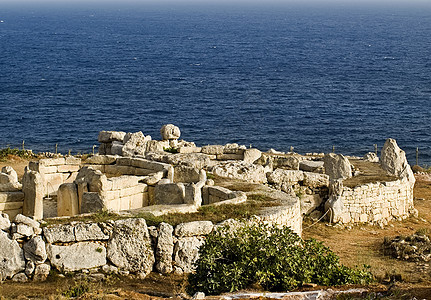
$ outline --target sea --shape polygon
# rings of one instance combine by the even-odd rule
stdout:
[[[160,140],[160,127],[171,122],[181,129],[181,139],[194,142],[198,145],[236,143],[266,151],[271,148],[281,151],[312,152],[334,152],[359,156],[382,147],[387,138],[394,138],[406,153],[411,164],[431,165],[431,2],[392,2],[386,1],[363,4],[359,1],[319,2],[297,1],[258,3],[234,2],[138,2],[22,2],[0,2],[0,147],[22,148],[53,152],[56,144],[59,152],[90,153],[100,130],[139,131]]]

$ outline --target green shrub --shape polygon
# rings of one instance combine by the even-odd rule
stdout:
[[[258,284],[268,291],[282,291],[291,290],[306,283],[315,283],[321,285],[364,284],[372,281],[372,275],[367,269],[359,270],[351,269],[340,264],[338,256],[320,242],[313,239],[304,241],[288,227],[281,228],[260,223],[243,222],[238,225],[221,227],[208,235],[205,243],[199,250],[199,258],[195,264],[196,272],[190,275],[188,279],[189,283],[188,291],[191,295],[199,290],[208,294],[219,294],[225,292],[231,292],[246,288],[254,284]]]

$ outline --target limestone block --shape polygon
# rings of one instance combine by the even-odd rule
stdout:
[[[24,201],[24,193],[22,192],[0,192],[0,203],[11,202],[17,202]]]
[[[33,261],[30,260],[26,262],[26,264],[25,271],[24,271],[27,276],[30,277],[33,273],[35,269],[36,265]]]
[[[39,165],[47,167],[50,166],[56,166],[63,165],[67,162],[66,161],[64,157],[59,157],[61,158],[52,158],[40,159],[39,161]]]
[[[28,281],[28,278],[25,273],[19,273],[17,274],[12,277],[12,281],[17,282],[24,283]]]
[[[10,166],[3,166],[1,172],[10,176],[11,176],[11,180],[14,182],[18,182],[18,176],[15,170]]]
[[[122,166],[131,166],[132,159],[129,157],[119,157],[118,159],[117,157],[116,163],[117,165]]]
[[[140,178],[136,176],[132,176],[122,175],[124,176],[114,177],[113,177],[108,180],[112,182],[112,190],[118,190],[127,188],[132,187],[138,185]]]
[[[265,168],[261,165],[249,164],[242,161],[232,162],[220,163],[213,167],[212,172],[216,175],[222,177],[233,178],[243,180],[254,183],[266,183],[267,181]]]
[[[324,162],[322,161],[302,160],[304,161],[299,162],[299,169],[308,172],[313,172],[324,167]]]
[[[196,153],[200,153],[202,149],[201,147],[197,147],[193,146],[192,147],[185,146],[177,148],[179,154],[180,153],[185,154]]]
[[[11,229],[11,231],[13,239],[19,239],[25,237],[29,237],[34,235],[34,229],[31,227],[25,224],[12,224]]]
[[[129,209],[136,209],[148,206],[148,202],[147,195],[146,193],[140,193],[138,194],[130,195],[129,198]]]
[[[170,164],[154,161],[142,158],[132,158],[131,161],[131,166],[136,167],[144,169],[153,170],[153,172],[163,171],[167,170],[171,167],[172,167]]]
[[[156,262],[157,262],[155,267],[157,271],[163,274],[168,274],[172,272],[172,262],[174,246],[173,233],[173,229],[172,225],[163,222],[159,224],[157,230],[158,234],[157,235],[157,240],[155,252]]]
[[[130,196],[126,196],[128,197],[124,197],[120,198],[120,211],[123,210],[129,210],[130,208]]]
[[[138,218],[133,218],[131,219],[127,219],[115,221],[112,236],[108,243],[107,258],[116,266],[121,270],[146,274],[150,273],[153,267],[155,260],[153,251],[151,246],[151,242],[145,220]]]
[[[78,166],[82,163],[81,158],[79,158],[72,156],[67,156],[65,159],[65,163],[68,165],[78,165]]]
[[[41,175],[38,172],[30,171],[26,166],[25,171],[23,178],[23,190],[24,194],[23,211],[24,215],[33,217],[35,219],[43,219],[43,197],[45,196],[44,185],[44,181]]]
[[[153,170],[138,168],[134,168],[134,173],[135,171],[134,175],[139,176],[148,176],[155,173]],[[164,172],[163,171],[159,171],[162,173],[162,177],[164,176]]]
[[[124,140],[124,146],[122,149],[122,155],[124,156],[128,156],[130,157],[136,155],[145,155],[146,150],[147,146],[147,142],[151,141],[151,136],[144,136],[144,135],[140,130],[139,132],[133,133],[127,133]]]
[[[325,172],[330,178],[335,180],[340,178],[344,179],[352,177],[352,167],[348,159],[341,154],[329,153],[324,155],[324,164]]]
[[[147,177],[142,181],[148,185],[155,185],[163,178],[164,174],[164,172],[162,171],[158,172],[149,174],[151,175]],[[143,170],[142,168],[141,170]]]
[[[325,174],[321,174],[308,172],[304,172],[304,177],[303,184],[308,187],[312,188],[329,186],[329,176]]]
[[[8,278],[12,278],[16,274],[25,270],[25,263],[24,254],[17,241],[9,239],[7,233],[3,231],[0,231],[0,281]]]
[[[217,160],[243,160],[244,156],[243,154],[218,154],[217,156]]]
[[[34,236],[34,237],[24,244],[23,249],[25,258],[35,263],[43,263],[47,259],[47,255],[45,243],[42,238],[41,236]]]
[[[178,140],[181,134],[180,129],[176,126],[172,124],[165,124],[167,125],[163,125],[160,131],[160,133],[163,141],[164,140]]]
[[[110,142],[115,141],[123,142],[123,140],[126,134],[125,132],[117,131],[100,131],[98,137],[98,141],[101,143],[106,143]]]
[[[107,201],[106,208],[108,210],[114,212],[119,212],[120,210],[120,205],[121,201],[120,198],[118,198],[111,200]]]
[[[117,157],[112,155],[101,155],[97,154],[87,158],[84,162],[85,164],[98,165],[108,165],[116,163],[116,161]]]
[[[253,163],[261,157],[262,155],[261,151],[257,149],[253,148],[249,149],[244,150],[243,158],[246,163]]]
[[[7,231],[10,229],[11,225],[11,223],[8,215],[4,213],[0,213],[0,230]]]
[[[106,249],[103,244],[101,244],[94,242],[81,242],[66,246],[48,245],[48,256],[52,265],[61,271],[78,271],[84,269],[89,269],[102,266],[106,264]]]
[[[99,193],[95,192],[84,192],[82,196],[81,211],[81,213],[87,213],[96,212],[106,208],[106,199],[103,198]]]
[[[229,195],[232,191],[226,188],[218,186],[210,186],[208,187],[207,187],[209,195],[217,197],[226,200],[224,199],[229,199]]]
[[[135,168],[130,166],[111,165],[106,165],[105,168],[105,172],[108,174],[119,176],[124,175],[135,175]]]
[[[178,239],[178,240],[174,247],[174,260],[175,266],[181,269],[185,273],[189,273],[194,270],[193,263],[198,259],[199,255],[198,251],[201,246],[204,242],[204,240],[194,236],[195,237],[185,237]]]
[[[202,204],[202,189],[205,184],[205,181],[200,181],[196,183],[190,183],[185,185],[185,192],[184,203],[187,204],[191,204],[197,206],[195,207],[200,207]]]
[[[79,223],[74,226],[74,230],[76,241],[107,240],[109,239],[109,235],[105,234],[97,223]]]
[[[219,155],[223,154],[224,147],[221,145],[209,145],[207,146],[203,146],[201,152],[205,154],[214,155]]]
[[[176,183],[160,184],[160,183],[155,186],[154,193],[154,200],[156,205],[179,204],[183,204],[185,197],[185,187],[183,183]]]
[[[148,186],[148,205],[155,205],[155,187],[153,186]]]
[[[98,154],[101,155],[109,155],[111,154],[110,149],[110,144],[109,146],[109,150],[108,148],[108,144],[106,143],[101,143],[99,146],[98,150]]]
[[[86,167],[81,168],[77,175],[75,182],[78,186],[78,193],[80,188],[82,188],[86,185],[89,192],[95,192],[102,193],[110,189],[107,178],[103,173],[98,170],[95,170],[90,167],[84,166]],[[80,183],[85,183],[85,185],[80,185]]]
[[[60,242],[64,243],[77,241],[76,240],[74,232],[74,227],[70,225],[52,225],[54,226],[45,227],[43,228],[43,232],[44,236],[48,243],[55,243]]]
[[[50,273],[51,267],[49,264],[38,264],[40,265],[36,265],[35,268],[33,276],[33,281],[45,281]]]
[[[112,191],[107,191],[106,194],[106,200],[109,201],[116,199],[119,199],[120,197],[120,191],[122,190],[116,190]]]
[[[69,165],[65,164],[67,165],[61,165],[57,167],[57,172],[62,173],[67,173],[78,172],[80,168],[80,166],[78,165]]]
[[[58,166],[57,165],[53,166],[45,166],[43,165],[38,162],[29,162],[29,168],[30,170],[38,172],[42,174],[48,174],[55,173],[57,172]]]
[[[182,237],[201,236],[209,234],[213,229],[214,227],[213,223],[210,221],[194,221],[192,222],[182,223],[176,226],[174,233],[177,237]]]
[[[121,142],[117,141],[113,141],[111,147],[110,155],[117,155],[121,156],[123,152],[122,151],[124,145]]]
[[[40,223],[37,221],[21,214],[20,214],[15,217],[14,222],[18,224],[24,224],[31,227],[35,229],[40,228]]]
[[[128,188],[124,188],[120,190],[120,197],[125,197],[130,196],[136,194],[140,194],[146,191],[147,191],[147,185],[143,183],[139,183],[135,186],[129,187]]]
[[[296,184],[300,181],[304,180],[304,171],[294,170],[277,169],[272,172],[267,174],[267,178],[269,183],[273,184],[280,185],[283,183],[288,183],[286,184],[292,185]]]
[[[23,208],[24,203],[20,201],[18,202],[12,202],[0,203],[0,211],[7,213],[7,211],[13,210],[17,210],[21,208]]]
[[[77,187],[74,183],[67,183],[60,185],[57,194],[57,216],[73,216],[79,214],[79,203]]]
[[[174,177],[173,182],[175,183],[180,182],[187,183],[196,182],[204,180],[206,180],[206,174],[204,170],[200,170],[196,168],[188,166],[183,165],[179,165],[174,167]]]

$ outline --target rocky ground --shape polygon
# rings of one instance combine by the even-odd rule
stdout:
[[[384,228],[374,226],[362,225],[344,227],[323,223],[315,223],[307,218],[303,224],[303,237],[308,238],[312,237],[323,242],[339,255],[342,263],[351,266],[367,264],[371,266],[371,270],[375,276],[377,283],[364,288],[369,290],[368,299],[382,298],[389,299],[431,299],[431,272],[428,261],[398,259],[389,255],[385,255],[384,240],[391,241],[398,236],[411,236],[417,232],[428,233],[431,229],[431,178],[425,175],[417,176],[415,188],[415,206],[419,212],[419,218],[412,218],[402,221],[394,221]],[[102,282],[90,282],[85,279],[75,278],[71,276],[61,277],[53,273],[49,280],[43,283],[23,283],[3,282],[0,286],[0,299],[60,299],[75,296],[85,291],[80,299],[152,299],[177,297],[185,293],[186,278],[179,276],[162,276],[154,273],[143,280],[117,277],[109,277]],[[4,162],[0,162],[0,168],[5,165],[13,166],[19,175],[23,173],[24,168],[29,162],[18,158],[13,158]],[[338,299],[356,299],[351,296],[343,298],[339,296]],[[337,287],[337,289],[347,289],[352,287]],[[317,289],[320,287],[309,287],[308,289]]]

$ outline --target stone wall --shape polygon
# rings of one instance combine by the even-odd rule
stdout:
[[[47,226],[42,228],[38,222],[19,214],[11,224],[7,215],[0,215],[0,281],[8,279],[24,282],[29,280],[40,281],[46,279],[51,269],[55,269],[61,272],[82,272],[98,278],[103,278],[105,274],[116,273],[123,275],[133,274],[142,278],[153,271],[165,274],[173,273],[178,274],[193,272],[193,263],[197,260],[199,247],[204,243],[205,236],[218,226],[209,221],[195,221],[172,226],[166,223],[161,223],[157,226],[147,227],[145,219],[134,218],[96,223],[88,222],[73,222],[69,224]],[[265,222],[276,223],[280,221],[285,225],[291,226],[293,230],[299,233],[301,221],[294,225],[287,212],[279,211],[278,213],[270,212],[259,218]],[[237,222],[233,220],[226,220],[229,224]]]
[[[18,181],[17,173],[10,166],[6,166],[1,169],[0,175],[0,212],[3,212],[7,214],[12,218],[15,217],[18,213],[22,213],[23,206],[24,200],[24,194],[22,191],[22,185]]]
[[[343,223],[363,223],[386,224],[393,219],[404,219],[410,215],[414,209],[413,204],[413,185],[408,181],[398,180],[396,181],[377,183],[372,183],[351,188],[343,186],[342,188],[341,195],[338,199],[343,205],[340,210],[334,209],[333,221]]]

